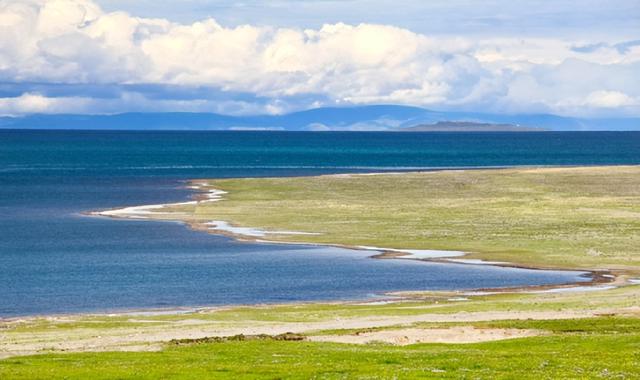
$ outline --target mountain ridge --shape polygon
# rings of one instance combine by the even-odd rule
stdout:
[[[397,131],[422,125],[435,124],[439,122],[456,123],[472,123],[519,126],[525,129],[534,128],[552,131],[609,130],[640,130],[640,118],[578,118],[546,114],[496,114],[476,112],[436,111],[417,107],[392,105],[370,105],[364,106],[316,108],[279,115],[265,115],[237,116],[212,113],[166,112],[147,113],[137,112],[103,115],[65,114],[34,114],[18,117],[0,116],[0,129],[75,129],[104,130],[238,130],[242,129],[263,130],[317,131],[329,130],[346,131]]]

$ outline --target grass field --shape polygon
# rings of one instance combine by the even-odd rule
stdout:
[[[374,175],[343,175],[293,178],[233,179],[202,181],[204,190],[214,188],[227,191],[223,201],[166,207],[156,218],[184,220],[199,229],[212,220],[224,220],[241,227],[320,233],[316,235],[270,235],[268,239],[355,246],[363,245],[405,249],[465,250],[472,257],[538,267],[613,269],[618,276],[614,289],[559,293],[512,293],[465,296],[462,302],[457,292],[418,292],[401,301],[380,304],[354,303],[271,305],[207,309],[184,313],[154,314],[86,315],[31,318],[19,321],[0,321],[0,358],[0,379],[200,379],[205,378],[370,379],[439,378],[464,379],[640,379],[640,283],[640,219],[640,167],[591,167],[575,168],[482,170]],[[537,336],[468,344],[425,343],[401,346],[375,342],[363,345],[324,342],[234,338],[199,344],[198,337],[261,333],[276,335],[288,330],[305,337],[358,335],[363,332],[450,328],[458,325],[482,330],[511,329],[535,331]],[[172,339],[195,338],[179,344],[168,343]],[[139,352],[108,352],[127,348]],[[20,352],[39,355],[17,356]]]
[[[159,352],[52,354],[8,359],[0,362],[0,379],[148,379],[171,378],[181,379],[226,378],[342,379],[349,378],[373,379],[416,378],[486,379],[535,379],[546,378],[571,379],[594,378],[633,379],[640,375],[640,318],[598,318],[594,319],[563,321],[503,321],[493,325],[534,328],[554,331],[555,335],[467,345],[445,344],[423,344],[401,347],[382,344],[359,346],[329,343],[296,342],[265,340],[228,342],[171,346]]]
[[[341,175],[295,178],[233,179],[206,181],[208,186],[228,191],[224,201],[201,203],[196,206],[179,206],[169,210],[188,214],[177,218],[197,223],[215,220],[224,220],[240,226],[275,230],[315,232],[319,235],[269,235],[270,240],[374,246],[402,249],[433,249],[466,251],[473,257],[539,267],[640,269],[640,167],[584,167],[578,168],[517,169],[454,171],[376,175]]]

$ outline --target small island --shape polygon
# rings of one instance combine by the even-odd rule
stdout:
[[[421,124],[414,126],[397,129],[400,131],[405,132],[542,132],[547,131],[546,129],[537,127],[531,127],[513,124],[488,123],[468,121],[439,121],[433,124]]]

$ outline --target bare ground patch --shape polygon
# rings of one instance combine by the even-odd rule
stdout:
[[[397,345],[407,345],[421,343],[476,343],[490,341],[536,336],[545,334],[545,331],[528,329],[481,328],[468,327],[437,328],[429,329],[409,328],[396,330],[376,331],[366,332],[344,335],[332,335],[310,336],[308,340],[319,342],[330,342],[354,344],[365,344],[377,342],[387,343]]]

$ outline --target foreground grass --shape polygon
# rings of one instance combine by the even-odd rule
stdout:
[[[179,346],[169,346],[160,352],[55,354],[15,358],[0,361],[0,378],[15,379],[155,379],[160,378],[191,379],[214,378],[325,378],[330,379],[353,378],[379,379],[402,378],[425,378],[429,377],[482,379],[599,378],[631,379],[640,376],[640,320],[635,318],[595,318],[583,320],[499,322],[500,326],[515,326],[551,330],[555,335],[467,345],[424,344],[403,347],[375,344],[362,346],[322,343],[270,341],[237,341]]]
[[[449,378],[638,378],[640,370],[640,286],[634,285],[616,289],[579,293],[513,294],[472,296],[465,302],[449,301],[450,295],[441,293],[423,294],[424,299],[386,304],[301,304],[274,306],[242,307],[169,315],[103,315],[71,316],[0,323],[0,347],[18,347],[42,341],[42,354],[0,360],[0,379],[111,379],[164,378],[189,379],[212,378],[410,378],[432,377]],[[469,345],[425,344],[402,347],[380,344],[362,346],[325,343],[271,341],[232,341],[182,346],[167,344],[161,352],[112,352],[54,353],[59,342],[81,341],[98,337],[107,340],[115,338],[128,344],[140,344],[126,339],[129,335],[148,336],[164,331],[187,332],[194,321],[201,321],[195,327],[204,331],[216,331],[222,328],[269,326],[279,323],[309,323],[308,335],[343,335],[363,331],[411,328],[440,328],[452,326],[472,326],[478,328],[508,328],[541,330],[548,335],[536,337]],[[340,320],[336,326],[354,318],[413,316],[435,314],[442,316],[489,312],[497,318],[516,318],[519,312],[532,311],[551,313],[554,318],[562,318],[578,310],[597,310],[604,315],[617,314],[612,317],[554,320],[508,320],[432,322],[416,322],[358,329],[313,330],[313,322]]]
[[[208,181],[209,186],[229,191],[223,202],[201,203],[197,206],[178,206],[171,210],[185,213],[179,217],[195,223],[213,220],[225,220],[241,226],[278,230],[316,232],[320,235],[270,235],[269,239],[278,240],[353,245],[368,245],[395,248],[462,250],[484,259],[507,261],[532,266],[574,268],[619,268],[640,270],[640,166],[628,167],[599,167],[454,171],[377,175],[342,175],[296,178],[236,179]]]

